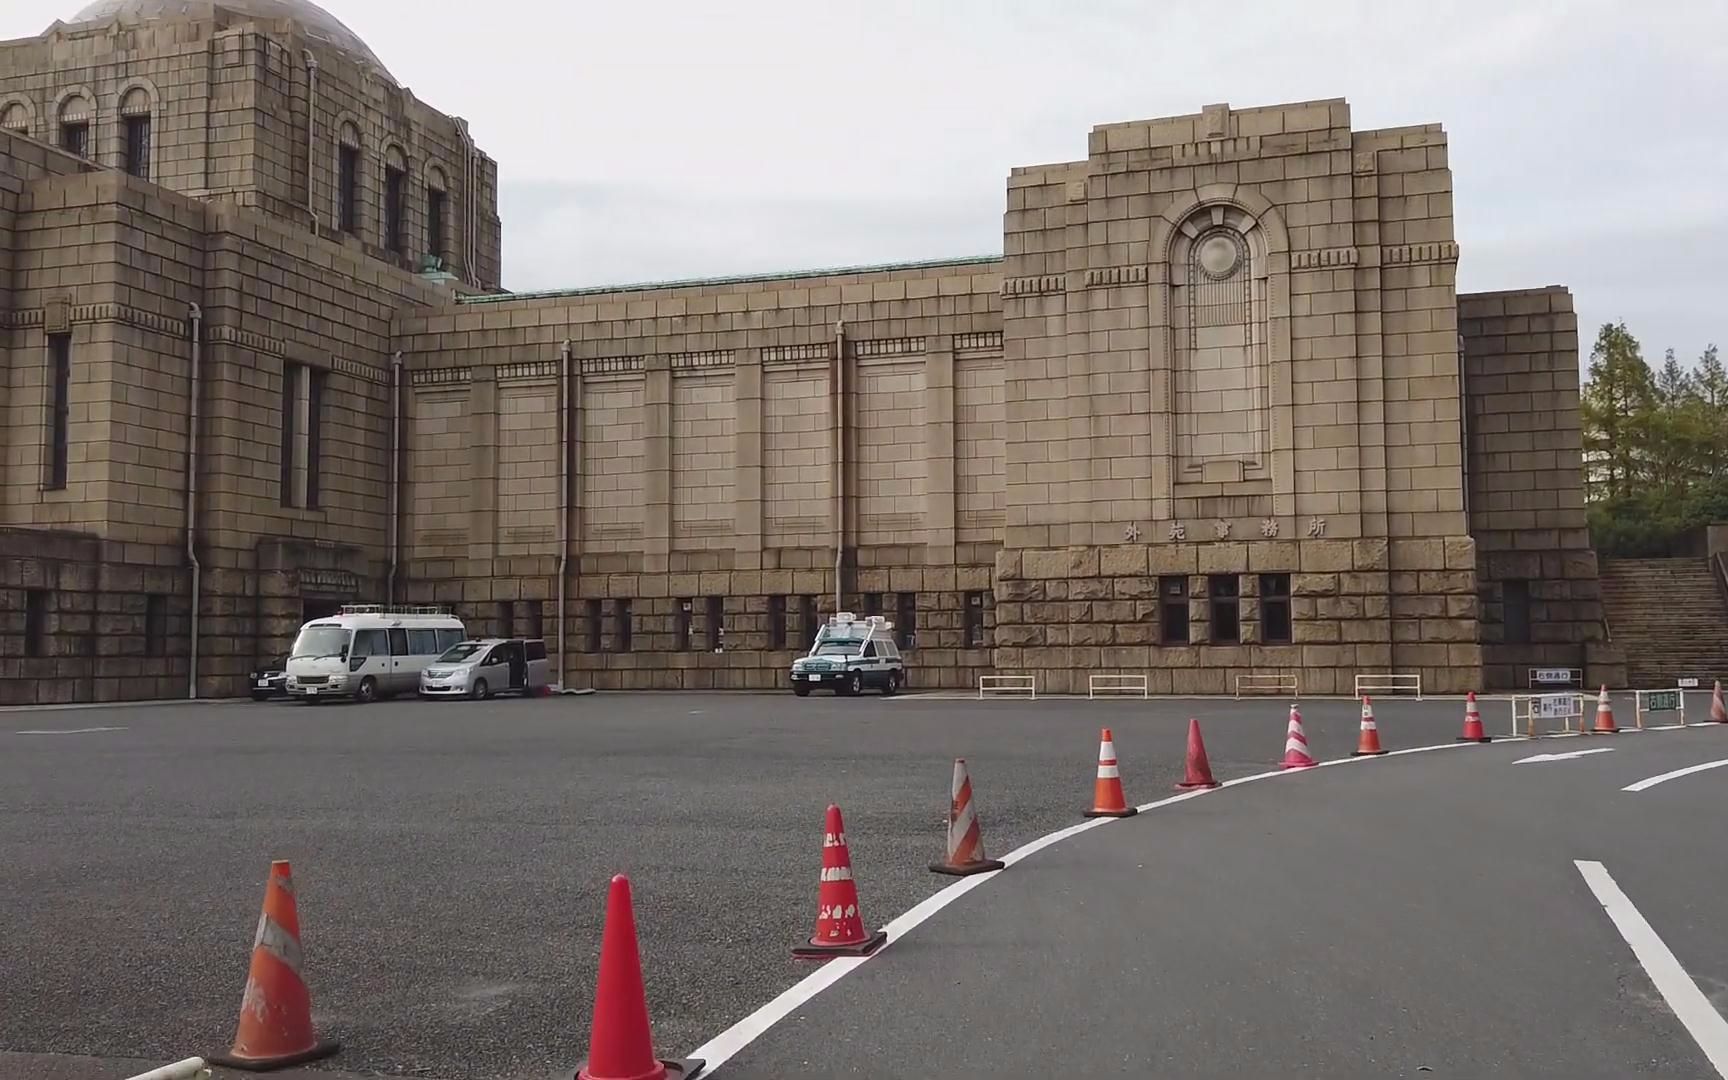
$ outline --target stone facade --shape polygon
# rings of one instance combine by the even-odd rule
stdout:
[[[0,46],[0,128],[28,100],[26,132],[0,131],[0,455],[0,701],[157,697],[186,690],[197,592],[197,691],[232,694],[254,661],[281,651],[302,619],[346,600],[452,604],[476,631],[546,635],[568,682],[610,687],[772,687],[835,605],[892,617],[906,639],[914,687],[969,687],[985,671],[1035,672],[1046,690],[1083,690],[1090,672],[1145,672],[1156,692],[1224,693],[1242,673],[1295,673],[1306,692],[1349,692],[1357,673],[1420,673],[1428,691],[1521,684],[1524,664],[1583,666],[1612,682],[1579,492],[1575,325],[1563,289],[1458,298],[1446,137],[1438,125],[1356,132],[1340,100],[1100,126],[1083,161],[1015,170],[1008,178],[1003,257],[519,296],[472,288],[497,281],[493,173],[453,120],[426,112],[338,29],[265,18],[290,0],[245,17],[228,8],[51,29],[43,38]],[[310,216],[296,139],[260,115],[305,116],[312,85],[293,58],[309,47],[319,58],[319,133],[358,118],[361,176],[378,176],[396,137],[411,172],[447,168],[470,178],[478,237],[433,274],[370,239],[382,196],[368,188],[358,237]],[[53,101],[75,82],[123,121],[120,64],[198,52],[209,61],[165,67],[154,87],[165,131],[187,129],[152,161],[153,182],[42,144]],[[356,160],[314,137],[314,212]],[[241,79],[225,89],[172,80],[193,67]],[[242,158],[217,184],[194,163]],[[253,118],[210,126],[221,102]]]

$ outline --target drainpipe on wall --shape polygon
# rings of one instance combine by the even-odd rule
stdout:
[[[842,577],[845,523],[845,446],[846,436],[845,413],[845,325],[843,320],[837,320],[835,324],[835,477],[835,546],[834,581],[835,613],[843,611],[843,596]]]
[[[386,598],[388,604],[395,604],[399,561],[401,505],[400,493],[401,477],[401,390],[402,350],[397,350],[392,354],[390,383],[391,405],[390,467],[389,476],[389,561]]]
[[[198,443],[201,396],[201,361],[202,313],[199,304],[191,303],[188,307],[191,347],[188,396],[190,407],[188,435],[185,502],[185,551],[191,571],[191,587],[189,653],[188,699],[197,699],[201,591],[201,565],[196,553],[196,514],[198,459]]]
[[[315,185],[315,119],[316,115],[318,62],[310,50],[303,50],[308,76],[307,151],[306,176],[307,187],[306,208],[310,216],[314,235],[319,231],[320,218],[316,208]]]
[[[567,573],[569,538],[570,489],[571,427],[569,422],[570,400],[570,377],[572,342],[566,338],[559,350],[559,381],[557,435],[559,451],[558,542],[556,616],[558,631],[557,683],[561,691],[565,686],[565,661],[567,636],[566,615]]]

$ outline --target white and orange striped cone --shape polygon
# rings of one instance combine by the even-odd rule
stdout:
[[[1290,709],[1284,758],[1280,766],[1285,769],[1296,769],[1313,767],[1318,764],[1309,752],[1298,706],[1294,702]]]
[[[1101,732],[1098,764],[1095,785],[1094,806],[1084,812],[1084,817],[1127,817],[1137,814],[1137,808],[1127,804],[1120,777],[1120,772],[1111,730],[1105,727]]]
[[[946,857],[944,861],[929,865],[933,872],[954,876],[963,876],[1003,869],[1005,863],[986,857],[965,760],[955,758],[952,782]]]
[[[807,958],[840,955],[866,956],[886,942],[886,931],[867,932],[859,904],[840,807],[831,804],[826,811],[822,864],[819,889],[819,911],[815,929],[807,945],[793,947],[793,955]]]
[[[1612,734],[1618,732],[1607,689],[1605,683],[1600,689],[1596,719],[1594,727],[1589,731],[1593,734]]]
[[[1728,724],[1728,705],[1725,705],[1722,684],[1719,679],[1714,685],[1710,714],[1709,718],[1710,722],[1720,724]]]
[[[1370,697],[1363,696],[1358,747],[1351,756],[1381,756],[1387,753],[1381,746]]]
[[[234,1041],[229,1052],[208,1056],[211,1063],[249,1071],[268,1071],[320,1059],[338,1051],[339,1043],[317,1039],[311,1016],[309,992],[299,972],[302,952],[290,863],[279,860],[272,863],[257,929]]]
[[[1478,706],[1475,692],[1471,691],[1467,694],[1463,732],[1455,741],[1462,742],[1488,743],[1493,739],[1485,733]]]

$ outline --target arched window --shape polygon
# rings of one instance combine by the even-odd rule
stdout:
[[[447,250],[446,238],[448,207],[447,183],[444,172],[440,168],[434,167],[427,171],[427,254],[441,261],[445,259]]]
[[[57,119],[58,123],[59,146],[65,151],[81,158],[88,158],[90,149],[90,135],[94,112],[91,101],[80,93],[74,93],[61,102]]]
[[[30,117],[29,111],[23,103],[14,101],[0,110],[0,129],[18,135],[29,135]]]
[[[122,97],[119,109],[121,119],[123,142],[122,153],[124,170],[130,175],[148,180],[151,174],[152,124],[152,103],[148,91],[141,87],[133,87]]]
[[[400,254],[406,253],[404,220],[407,179],[407,159],[399,146],[391,145],[387,150],[385,156],[384,189],[384,246],[393,253]]]
[[[352,122],[343,122],[339,134],[337,173],[338,226],[344,233],[359,236],[359,211],[361,148],[359,131]]]

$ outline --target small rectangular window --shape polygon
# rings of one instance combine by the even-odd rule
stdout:
[[[385,227],[384,232],[385,246],[393,253],[402,253],[404,249],[403,206],[406,175],[402,169],[388,166],[385,171],[384,203]]]
[[[969,591],[964,594],[963,624],[965,648],[985,648],[984,592],[980,591]]]
[[[42,657],[48,655],[47,628],[47,616],[50,594],[48,590],[31,589],[25,591],[24,652],[25,657]]]
[[[866,593],[863,599],[864,615],[868,616],[882,614],[883,608],[883,598],[881,593]]]
[[[389,649],[392,656],[402,657],[412,655],[410,649],[406,630],[402,628],[391,628],[388,632]]]
[[[67,334],[56,334],[48,336],[48,347],[51,383],[47,422],[47,457],[44,487],[49,490],[64,490],[68,485],[71,363],[71,336]]]
[[[1161,643],[1167,645],[1187,644],[1190,640],[1190,632],[1187,578],[1180,576],[1161,576],[1159,580]]]
[[[339,188],[338,223],[340,230],[351,235],[358,235],[358,218],[360,150],[356,147],[343,145],[338,149],[338,184]]]
[[[802,639],[796,644],[799,649],[807,650],[813,644],[819,625],[819,620],[817,600],[815,596],[805,595],[800,598],[800,619],[799,632]]]
[[[1208,600],[1210,611],[1210,642],[1217,644],[1234,644],[1240,641],[1239,611],[1240,607],[1240,589],[1239,578],[1235,575],[1211,575],[1208,579]]]
[[[150,176],[151,142],[151,118],[148,114],[124,117],[125,136],[124,169],[129,175],[148,180]]]
[[[590,599],[585,602],[585,636],[584,651],[591,653],[599,653],[602,649],[603,630],[602,601],[598,599]]]
[[[693,598],[679,598],[677,602],[674,648],[681,651],[688,651],[694,648],[693,631]]]
[[[60,129],[61,138],[60,143],[61,149],[77,157],[89,159],[89,123],[80,121],[63,123]]]
[[[772,595],[768,597],[767,624],[767,647],[774,650],[785,649],[787,625],[786,597],[782,595]]]
[[[436,630],[439,655],[466,639],[465,631],[452,628]]]
[[[165,655],[167,631],[167,597],[160,594],[151,594],[146,596],[144,651],[146,656],[159,657]]]
[[[356,659],[373,656],[389,656],[389,644],[386,631],[381,629],[363,629],[354,632],[350,652],[350,659]]]
[[[906,650],[915,648],[917,611],[915,593],[898,593],[897,597],[896,630],[895,640],[899,649]]]
[[[706,629],[707,647],[709,651],[720,651],[724,646],[724,597],[712,595],[706,598]]]
[[[440,261],[445,258],[446,250],[445,234],[446,224],[447,193],[436,188],[427,188],[427,253]]]
[[[408,645],[410,654],[417,657],[437,656],[443,651],[439,648],[438,635],[436,629],[408,629]]]
[[[1531,639],[1531,610],[1529,581],[1525,580],[1506,580],[1501,583],[1503,603],[1503,638],[1506,643],[1528,644]]]
[[[1290,575],[1286,573],[1260,575],[1260,603],[1261,641],[1268,644],[1289,644],[1292,640],[1291,611],[1291,586]]]
[[[614,642],[614,650],[618,652],[628,652],[633,650],[633,629],[632,602],[627,599],[616,599],[614,603],[614,619],[615,623]]]

